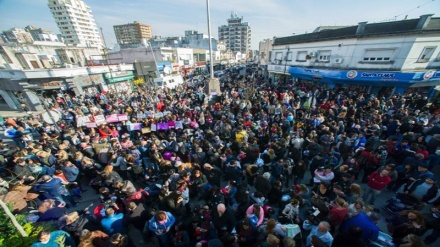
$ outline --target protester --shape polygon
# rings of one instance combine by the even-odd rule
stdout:
[[[390,194],[380,194],[387,185],[393,192],[403,185],[407,194],[416,198],[417,204],[429,204],[438,202],[436,182],[439,176],[437,167],[440,145],[438,106],[434,103],[428,107],[420,93],[415,91],[402,94],[390,94],[384,90],[373,96],[367,88],[354,86],[327,88],[319,83],[300,80],[265,80],[260,71],[247,68],[245,76],[232,68],[221,78],[223,86],[219,95],[206,95],[203,79],[198,83],[188,82],[174,89],[141,87],[131,93],[111,91],[79,94],[68,92],[64,100],[51,100],[46,97],[50,109],[59,112],[62,117],[57,125],[45,123],[37,116],[26,119],[7,118],[5,136],[12,139],[18,147],[11,147],[5,154],[5,174],[25,185],[30,184],[41,197],[54,200],[54,204],[45,211],[56,211],[67,202],[77,209],[76,201],[71,197],[75,195],[81,204],[87,185],[96,190],[101,203],[92,213],[107,226],[106,231],[110,236],[103,235],[88,226],[89,234],[80,235],[81,243],[90,244],[91,239],[101,240],[103,246],[128,244],[125,232],[131,223],[138,230],[143,229],[145,242],[152,243],[158,238],[162,244],[186,245],[185,234],[180,224],[190,220],[188,231],[191,243],[237,245],[233,238],[234,227],[239,236],[237,244],[246,245],[255,244],[257,235],[251,219],[256,218],[262,232],[269,231],[259,240],[271,245],[280,243],[285,235],[282,225],[267,218],[283,215],[299,225],[304,211],[319,209],[318,218],[329,219],[332,226],[341,225],[340,230],[348,233],[347,224],[361,227],[364,242],[377,239],[378,230],[363,212],[371,214],[372,206],[378,196],[381,200]],[[307,237],[307,243],[331,245],[330,225],[311,221],[313,234]],[[209,205],[209,209],[202,212],[195,209],[198,204]],[[107,225],[117,215],[116,231]],[[353,182],[359,175],[366,179],[367,184]],[[21,200],[18,210],[26,212],[25,201]],[[413,166],[407,175],[400,167]],[[2,192],[19,194],[5,186]],[[279,241],[268,241],[268,234],[274,235]],[[311,186],[299,184],[311,178]],[[351,203],[348,214],[345,202]],[[78,221],[74,221],[69,226],[80,225]],[[360,187],[367,187],[361,195]],[[148,225],[141,224],[148,219]]]

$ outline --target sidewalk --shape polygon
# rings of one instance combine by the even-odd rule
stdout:
[[[36,115],[40,114],[45,111],[36,111],[28,112],[17,110],[9,109],[0,109],[0,116],[5,117],[16,117],[18,118],[27,116],[32,115]]]

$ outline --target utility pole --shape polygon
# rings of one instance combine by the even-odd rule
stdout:
[[[284,84],[287,84],[287,77],[286,73],[287,67],[288,56],[289,54],[290,48],[291,47],[287,46],[287,51],[285,57],[285,61],[284,76]]]

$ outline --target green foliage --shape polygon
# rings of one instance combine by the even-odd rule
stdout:
[[[16,215],[17,222],[22,226],[24,230],[29,236],[24,239],[12,223],[10,219],[0,207],[0,246],[17,247],[29,246],[35,241],[38,234],[41,230],[45,230],[52,231],[56,229],[56,222],[50,222],[34,223],[26,222],[26,217],[23,215]]]

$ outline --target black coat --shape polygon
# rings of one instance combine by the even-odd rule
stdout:
[[[212,215],[212,222],[219,235],[220,236],[226,233],[231,233],[236,224],[235,216],[233,214],[231,210],[227,209],[226,210],[220,217],[217,210],[214,210],[213,214]]]
[[[262,176],[258,176],[255,181],[254,185],[257,191],[258,191],[263,194],[264,197],[267,197],[272,187],[272,186],[269,180],[266,179]]]
[[[124,223],[129,224],[133,224],[134,227],[142,231],[144,227],[146,222],[148,222],[149,215],[145,207],[142,203],[139,203],[136,208],[132,211],[129,211],[124,217]]]

